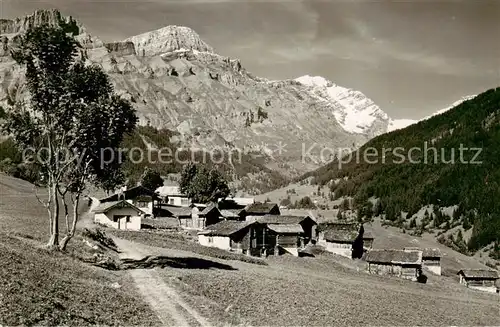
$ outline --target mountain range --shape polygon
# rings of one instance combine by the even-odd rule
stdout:
[[[194,31],[187,27],[173,25],[115,42],[107,43],[88,33],[87,28],[71,17],[66,17],[56,10],[39,10],[30,15],[10,20],[0,19],[0,103],[13,103],[25,97],[22,71],[10,56],[10,47],[15,46],[16,36],[33,26],[44,23],[54,26],[66,25],[71,27],[82,47],[82,54],[88,62],[101,66],[110,76],[117,93],[131,101],[136,109],[141,125],[173,131],[172,142],[184,148],[211,150],[235,151],[258,155],[264,158],[265,166],[287,176],[296,176],[324,164],[324,149],[348,151],[356,149],[374,137],[411,124],[413,120],[393,120],[370,99],[359,91],[341,87],[322,77],[303,76],[295,79],[274,81],[255,76],[246,70],[239,60],[220,55]],[[304,158],[305,148],[308,155]]]

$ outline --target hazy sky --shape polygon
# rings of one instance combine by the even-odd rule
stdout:
[[[500,0],[435,1],[431,0],[398,1],[378,0],[302,0],[275,1],[241,0],[152,0],[148,1],[60,0],[37,1],[33,0],[0,0],[0,18],[11,18],[31,12],[37,8],[59,8],[63,13],[75,16],[87,26],[91,33],[105,40],[117,40],[172,24],[189,26],[198,32],[205,41],[213,46],[219,54],[241,59],[243,66],[256,75],[273,79],[292,78],[307,74],[324,76],[340,85],[360,90],[374,100],[382,109],[395,118],[421,118],[454,102],[462,96],[479,93],[489,88],[500,86]]]

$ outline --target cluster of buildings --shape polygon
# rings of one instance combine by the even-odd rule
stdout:
[[[365,231],[363,225],[356,223],[327,222],[318,224],[313,217],[306,215],[298,216],[282,215],[278,204],[269,202],[263,203],[255,202],[254,198],[227,198],[216,203],[200,204],[194,203],[175,186],[164,186],[155,191],[139,186],[124,190],[100,200],[93,208],[95,222],[122,230],[141,230],[142,218],[149,217],[161,219],[169,217],[175,218],[182,229],[196,230],[199,244],[251,256],[262,256],[288,254],[300,256],[308,245],[319,245],[327,251],[335,254],[354,259],[361,258],[367,263],[367,273],[394,276],[415,281],[425,282],[427,278],[423,273],[423,269],[437,275],[441,275],[441,252],[437,249],[428,248],[380,249],[372,249],[374,238],[370,231]],[[459,271],[460,283],[468,287],[490,292],[499,292],[496,283],[500,278],[497,270],[464,270]]]

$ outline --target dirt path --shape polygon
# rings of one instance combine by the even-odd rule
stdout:
[[[157,267],[153,269],[133,269],[129,271],[140,293],[146,301],[156,313],[163,326],[210,326],[210,323],[204,318],[193,308],[183,300],[172,287],[168,286],[158,273]],[[140,260],[151,254],[148,249],[140,244],[117,238],[113,238],[121,252],[120,258],[125,259]]]

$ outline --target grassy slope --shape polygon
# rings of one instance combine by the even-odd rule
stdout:
[[[45,242],[48,234],[46,211],[39,204],[33,194],[32,187],[29,183],[0,174],[0,324],[12,325],[27,324],[44,324],[57,325],[66,324],[87,325],[91,324],[112,325],[154,324],[158,322],[147,305],[141,301],[127,275],[123,272],[112,272],[84,264],[66,254],[50,253],[41,248],[41,241]],[[70,245],[74,248],[80,246],[75,239]],[[116,282],[121,288],[114,288]]]
[[[428,284],[420,284],[395,278],[387,278],[370,275],[347,268],[337,262],[335,258],[326,256],[319,258],[306,258],[284,257],[268,259],[270,266],[259,266],[236,262],[231,264],[238,269],[233,271],[213,270],[191,270],[187,271],[171,270],[162,271],[164,279],[175,280],[183,290],[187,301],[196,301],[196,299],[211,300],[214,308],[230,314],[235,320],[248,325],[303,325],[432,325],[498,325],[500,321],[498,313],[498,296],[474,291],[461,287],[454,279],[443,277],[430,277]]]

